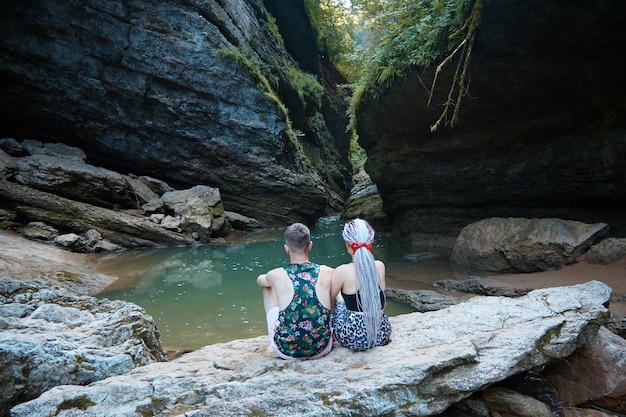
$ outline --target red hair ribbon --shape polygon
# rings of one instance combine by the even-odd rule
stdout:
[[[362,247],[364,247],[368,249],[371,253],[373,253],[373,249],[371,245],[371,244],[364,242],[354,242],[350,244],[350,246],[354,253],[356,250]]]

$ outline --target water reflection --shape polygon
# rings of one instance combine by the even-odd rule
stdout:
[[[197,247],[139,250],[97,256],[98,270],[121,278],[98,296],[106,298],[127,300],[142,306],[156,320],[164,346],[188,349],[196,349],[205,345],[266,334],[260,287],[256,283],[257,275],[284,264],[288,259],[283,248],[282,231],[267,231],[262,233],[247,234],[243,239]],[[433,252],[428,254],[416,253],[408,242],[377,235],[375,243],[376,256],[387,264],[387,280],[390,287],[412,289],[431,288],[432,280],[452,277],[447,254]],[[336,216],[323,219],[312,230],[313,248],[311,254],[311,261],[326,264],[333,267],[350,260],[341,237],[342,223]],[[412,311],[408,306],[390,299],[386,310],[391,316]]]

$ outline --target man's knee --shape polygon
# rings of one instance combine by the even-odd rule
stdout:
[[[272,288],[268,287],[263,287],[262,292],[264,308],[266,313],[272,308],[279,305],[278,304],[277,298]]]

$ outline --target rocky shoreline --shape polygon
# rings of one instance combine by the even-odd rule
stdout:
[[[329,411],[337,415],[376,415],[402,409],[393,415],[435,415],[450,407],[456,410],[441,417],[484,417],[503,408],[491,398],[511,393],[505,389],[510,378],[530,377],[537,369],[570,357],[584,347],[579,366],[540,376],[541,381],[567,371],[575,374],[561,379],[575,380],[588,371],[588,357],[611,363],[624,352],[625,317],[608,308],[625,304],[626,239],[609,238],[609,225],[554,219],[491,218],[468,225],[455,240],[451,260],[457,268],[490,270],[495,275],[479,279],[444,280],[435,284],[445,295],[432,297],[432,293],[399,289],[389,293],[414,305],[419,313],[393,317],[394,343],[359,356],[340,348],[327,358],[341,371],[329,372],[323,360],[313,364],[283,363],[268,352],[264,337],[208,346],[169,361],[152,318],[139,305],[93,298],[118,278],[99,272],[88,252],[115,251],[125,248],[204,244],[227,236],[232,227],[243,230],[258,227],[254,219],[225,211],[216,189],[198,185],[187,190],[165,189],[162,181],[123,175],[89,165],[78,148],[32,141],[5,141],[16,149],[27,150],[27,155],[0,153],[0,196],[5,200],[0,215],[0,282],[1,286],[0,351],[11,365],[2,368],[3,394],[2,415],[26,417],[54,414],[67,409],[85,416],[104,416],[175,415],[192,410],[195,417],[214,415],[312,415]],[[598,368],[610,382],[609,395],[587,390],[567,399],[568,404],[605,406],[622,414],[626,387],[626,373],[621,365],[614,369]],[[288,406],[304,394],[296,390],[284,396],[286,402],[265,402],[263,393],[279,379],[303,388],[312,382],[308,376],[314,375],[315,393],[305,393],[310,410]],[[588,415],[566,414],[556,399],[552,405],[525,396],[506,400],[504,411],[530,402],[532,417]],[[369,387],[351,384],[366,377],[362,369],[374,370]],[[479,296],[459,298],[445,296],[446,289]],[[572,274],[572,268],[593,264],[595,271]],[[457,327],[466,314],[470,320],[465,328]],[[197,366],[205,370],[208,377],[196,375]],[[547,273],[557,274],[558,280],[545,280]],[[128,392],[132,398],[119,398],[121,391]],[[479,406],[483,413],[465,412]],[[370,201],[374,212],[380,202]],[[555,299],[544,307],[546,297]],[[498,323],[490,327],[496,313]],[[66,158],[78,154],[69,164]]]
[[[1,320],[5,353],[13,352],[12,367],[3,369],[13,376],[38,367],[36,364],[61,362],[65,365],[56,369],[55,383],[49,384],[48,379],[12,383],[5,375],[5,387],[16,387],[17,391],[6,392],[11,406],[18,404],[8,415],[24,417],[46,415],[54,410],[73,409],[79,416],[177,415],[185,403],[185,411],[195,410],[193,415],[313,415],[331,410],[337,415],[350,415],[355,410],[365,414],[387,412],[392,408],[410,410],[396,415],[438,415],[447,417],[487,416],[484,412],[508,410],[526,406],[533,417],[607,417],[612,414],[583,407],[586,403],[623,413],[623,388],[626,387],[626,378],[619,358],[626,350],[623,334],[624,317],[613,314],[606,307],[616,294],[611,285],[622,291],[626,258],[608,265],[591,265],[582,258],[576,264],[562,267],[560,270],[496,276],[477,283],[474,279],[438,283],[443,288],[465,283],[462,291],[483,294],[463,303],[452,297],[435,306],[420,310],[428,312],[393,317],[395,337],[392,345],[361,355],[337,347],[328,358],[337,372],[328,374],[328,362],[301,364],[276,360],[267,348],[265,336],[213,345],[168,360],[166,350],[159,343],[159,335],[152,318],[132,303],[101,301],[88,295],[96,294],[117,278],[100,273],[89,263],[90,254],[75,253],[46,242],[30,240],[10,231],[0,231],[0,276],[9,277],[19,281],[0,278],[4,289],[4,312]],[[289,407],[283,402],[263,402],[269,381],[291,381],[295,386],[311,384],[301,379],[307,375],[321,375],[321,379],[313,384],[317,393],[306,399],[313,410],[306,414],[304,409]],[[589,361],[608,364],[597,369],[610,386],[610,394],[597,392],[598,388],[572,394],[567,381],[580,378],[577,372],[587,373]],[[561,386],[562,393],[549,389],[550,402],[509,388],[514,379]],[[529,307],[547,297],[555,297],[547,311],[529,319],[528,312],[539,307]],[[20,353],[43,347],[51,356],[45,360],[40,355],[24,356]],[[364,368],[372,385],[355,387],[350,381],[363,379]],[[102,352],[118,352],[117,356],[98,354],[94,340],[106,341]],[[595,273],[571,274],[572,268],[595,266]],[[544,288],[560,281],[546,280],[543,274],[558,275],[564,286]],[[389,368],[380,363],[394,363],[399,378],[389,380]],[[466,336],[461,336],[458,321],[465,316],[472,321],[466,325]],[[424,302],[420,292],[402,291],[394,296],[418,296],[418,302]],[[504,320],[490,330],[484,330],[496,314]],[[472,339],[471,348],[483,352],[477,355],[466,350],[465,337]],[[531,277],[538,277],[535,291],[527,286]],[[126,355],[139,358],[134,364],[121,360]],[[126,400],[115,394],[123,388],[130,395]],[[487,368],[496,371],[487,379],[483,373]],[[434,394],[446,386],[445,398]],[[549,364],[551,373],[536,373]],[[505,305],[517,306],[494,313]],[[513,295],[503,283],[518,291]],[[521,348],[520,352],[512,354],[511,347]],[[577,330],[563,330],[574,323]],[[15,401],[18,398],[33,399],[31,402]],[[582,363],[573,369],[566,363]],[[605,369],[612,363],[618,365],[610,370]],[[516,341],[507,341],[514,332]],[[514,325],[510,318],[520,316]],[[407,351],[415,351],[415,355],[406,355]],[[26,372],[36,379],[37,373]]]
[[[90,264],[88,255],[69,251],[54,244],[27,239],[15,232],[6,230],[0,230],[0,276],[8,277],[19,280],[25,280],[40,279],[53,285],[68,289],[78,294],[87,295],[95,295],[114,282],[118,278],[97,271],[94,266]]]
[[[408,314],[391,318],[394,331],[392,344],[358,353],[336,346],[328,356],[316,361],[301,362],[276,359],[264,336],[208,346],[169,362],[162,362],[157,331],[151,318],[133,304],[74,295],[66,290],[31,281],[14,281],[0,278],[0,285],[5,302],[1,324],[5,330],[1,335],[4,356],[10,359],[2,372],[4,398],[9,400],[10,416],[74,415],[100,417],[194,415],[273,416],[374,415],[466,417],[506,415],[542,417],[565,416],[609,417],[611,413],[587,414],[585,403],[622,413],[625,364],[617,360],[626,348],[626,341],[603,328],[611,288],[594,280],[581,285],[537,290],[519,298],[480,297],[434,312]],[[580,380],[583,375],[596,381],[593,386],[580,387],[574,392],[570,381]]]

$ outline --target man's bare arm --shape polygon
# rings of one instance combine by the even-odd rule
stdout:
[[[267,279],[267,274],[262,274],[257,277],[257,284],[262,287],[271,287]]]

